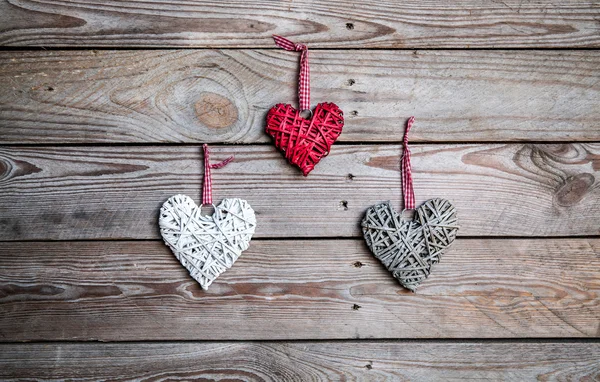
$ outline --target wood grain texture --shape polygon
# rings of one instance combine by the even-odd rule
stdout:
[[[0,52],[0,143],[100,143],[121,142],[254,143],[271,141],[264,132],[267,110],[280,101],[296,104],[298,55],[278,50],[167,50],[147,51],[82,51]],[[311,55],[312,102],[334,101],[345,111],[346,124],[340,142],[400,142],[407,117],[414,114],[418,120],[411,134],[412,142],[542,141],[600,141],[600,51],[381,51],[315,51]]]
[[[404,289],[370,253],[362,240],[255,240],[231,269],[222,274],[205,293],[161,241],[127,242],[62,242],[0,243],[0,341],[56,340],[180,340],[430,338],[596,337],[600,335],[600,239],[458,239],[416,294]]]
[[[525,343],[511,342],[459,342],[455,343],[417,342],[393,342],[353,341],[349,342],[306,342],[284,343],[271,342],[239,343],[222,342],[214,343],[168,343],[72,344],[22,344],[0,345],[0,377],[6,380],[16,379],[39,380],[173,380],[284,381],[454,381],[471,380],[482,381],[594,381],[600,379],[600,345],[596,343],[566,342]]]
[[[344,1],[332,3],[323,0],[290,2],[248,1],[195,2],[172,0],[167,2],[117,1],[98,2],[87,0],[65,2],[22,0],[2,0],[0,4],[0,44],[7,46],[67,46],[87,47],[92,46],[179,47],[183,46],[204,47],[272,47],[271,34],[291,36],[314,47],[440,48],[503,47],[600,47],[599,25],[600,9],[596,1],[574,0],[567,1],[509,0],[463,0],[450,3],[442,1]]]
[[[182,192],[200,202],[203,164],[200,147],[137,147],[30,147],[0,148],[0,240],[147,239],[158,239],[158,209],[171,196]],[[596,235],[600,233],[600,144],[515,144],[431,145],[413,146],[413,170],[417,203],[436,197],[447,198],[457,207],[460,226],[459,236],[551,236]],[[400,145],[337,145],[306,179],[288,163],[273,146],[213,146],[214,162],[234,154],[236,159],[224,168],[213,171],[214,200],[238,196],[248,200],[258,216],[255,237],[362,237],[359,224],[367,208],[378,202],[390,200],[397,209],[401,209]]]

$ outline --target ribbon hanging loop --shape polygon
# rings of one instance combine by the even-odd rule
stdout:
[[[202,205],[212,205],[212,182],[211,169],[218,169],[223,167],[233,160],[235,156],[231,156],[224,160],[218,163],[210,165],[210,151],[208,145],[204,143],[203,147],[204,157],[204,177],[202,195]]]
[[[404,202],[404,210],[413,210],[415,207],[415,198],[413,184],[411,165],[411,153],[408,144],[408,134],[411,129],[415,119],[412,115],[407,122],[403,140],[403,154],[401,162],[401,169],[402,187]]]
[[[310,111],[310,74],[308,58],[308,47],[304,44],[296,44],[285,38],[277,35],[273,35],[274,42],[279,47],[289,51],[301,51],[300,63],[300,67],[298,87],[299,103],[301,111],[307,110]]]

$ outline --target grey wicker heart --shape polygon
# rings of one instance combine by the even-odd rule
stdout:
[[[167,200],[160,209],[159,223],[161,234],[165,242],[171,249],[176,257],[203,289],[207,290],[209,285],[222,273],[231,267],[241,254],[248,247],[256,226],[256,219],[254,211],[246,201],[238,198],[224,199],[215,208],[213,215],[202,215],[201,210],[192,199],[184,195],[175,195]]]
[[[415,210],[414,220],[404,220],[388,202],[379,204],[368,209],[362,223],[363,234],[367,244],[372,252],[404,287],[414,292],[419,285],[429,276],[433,265],[439,262],[445,250],[455,239],[459,227],[455,207],[448,200],[436,198],[427,201]]]

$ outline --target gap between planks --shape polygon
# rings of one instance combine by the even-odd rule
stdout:
[[[0,149],[13,147],[32,148],[73,147],[93,147],[97,148],[118,147],[197,147],[205,142],[151,142],[147,143],[141,142],[134,142],[96,143],[92,142],[90,143],[54,143],[50,144],[44,143],[0,143]],[[508,142],[500,140],[490,141],[444,141],[438,140],[432,141],[424,140],[420,140],[416,142],[409,142],[410,147],[414,147],[426,145],[469,145],[476,144],[487,145],[508,144],[506,143],[541,145],[545,144],[552,145],[585,143],[594,144],[599,144],[600,140],[568,140],[548,141],[530,140],[525,139]],[[348,140],[335,142],[332,146],[332,151],[337,146],[349,146],[372,145],[387,146],[400,144],[404,141],[400,137],[397,141],[392,139],[385,141],[356,141]],[[273,146],[273,142],[258,142],[254,143],[244,142],[235,143],[219,142],[208,143],[212,147],[221,147],[225,148],[229,147],[246,146]]]
[[[128,47],[86,46],[80,47],[58,46],[50,46],[46,47],[30,46],[23,47],[13,46],[4,46],[0,45],[0,52],[35,52],[46,51],[50,52],[73,51],[187,51],[212,51],[216,50],[229,51],[243,51],[268,50],[280,51],[282,48],[265,46],[243,47],[239,48],[233,47],[207,47],[209,46],[188,47],[184,46],[180,47]],[[508,47],[478,47],[466,48],[456,47],[440,48],[430,47],[426,48],[366,47],[351,47],[347,48],[325,47],[309,47],[309,51],[380,51],[419,52],[454,51],[475,52],[480,51],[515,52],[548,51],[552,52],[571,51],[598,51],[600,47],[516,47],[512,48]]]
[[[43,239],[21,240],[0,240],[0,243],[44,243],[48,242],[57,243],[75,243],[98,242],[119,242],[123,243],[132,242],[147,243],[158,242],[162,243],[163,239],[129,239],[123,238],[89,239],[63,239],[51,240]],[[600,235],[579,235],[575,236],[487,236],[460,236],[458,239],[462,241],[469,240],[493,239],[504,240],[550,240],[555,239],[559,240],[574,239],[599,239]],[[332,236],[296,237],[274,237],[265,237],[253,238],[251,242],[266,241],[264,242],[273,241],[303,241],[307,242],[318,241],[326,241],[335,240],[339,241],[352,240],[358,240],[354,237]]]

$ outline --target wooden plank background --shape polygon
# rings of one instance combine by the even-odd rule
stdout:
[[[4,240],[141,239],[160,239],[157,223],[158,209],[172,194],[183,193],[197,198],[201,193],[203,165],[200,146],[156,147],[116,147],[94,146],[93,149],[77,147],[9,147],[0,150],[0,174],[4,191],[0,197],[5,212],[0,219],[0,238]],[[449,199],[458,207],[462,236],[563,236],[596,235],[600,234],[600,165],[600,144],[526,144],[415,145],[412,150],[418,202],[440,195]],[[360,222],[367,206],[389,199],[401,209],[400,145],[336,145],[329,156],[305,179],[298,170],[288,165],[282,155],[271,145],[214,147],[214,160],[234,154],[237,160],[213,173],[214,193],[218,198],[244,196],[258,213],[257,238],[282,237],[361,237]]]
[[[171,0],[167,2],[116,1],[100,2],[85,0],[70,3],[62,2],[21,0],[17,1],[3,0],[0,4],[1,44],[5,46],[120,47],[156,47],[160,48],[188,46],[199,47],[272,47],[271,34],[292,36],[315,47],[354,48],[408,48],[543,47],[547,48],[568,47],[599,47],[598,20],[600,9],[596,1],[572,0],[566,1],[478,0],[462,0],[451,3],[440,1],[423,2],[418,0],[370,2],[351,0],[332,2],[324,0],[285,2],[250,1],[190,2],[182,0]]]
[[[0,333],[14,341],[57,340],[255,340],[397,338],[452,338],[597,337],[600,287],[600,239],[460,239],[435,270],[434,275],[414,294],[398,287],[396,282],[369,252],[362,239],[329,240],[255,240],[232,269],[227,271],[204,293],[160,241],[3,243],[0,249],[0,277],[2,284],[4,313],[0,318]]]
[[[246,343],[170,343],[62,344],[0,345],[0,352],[8,356],[0,358],[0,378],[55,379],[65,379],[76,375],[79,380],[107,379],[116,380],[136,379],[141,380],[238,380],[261,381],[273,378],[289,381],[328,380],[408,381],[413,380],[501,380],[528,381],[537,379],[571,381],[595,381],[598,377],[597,362],[600,352],[595,344],[584,342],[549,342],[516,344],[503,342],[407,343],[360,341],[348,346],[346,342]]]
[[[228,379],[294,381],[313,380],[600,380],[600,7],[597,1],[463,0],[454,3],[414,1],[189,2],[0,0],[0,379],[55,380]],[[417,293],[406,292],[370,254],[361,237],[359,222],[368,206],[387,199],[401,209],[399,164],[404,123],[411,114],[418,119],[411,135],[417,202],[443,196],[456,204],[461,225],[457,241]],[[170,196],[182,192],[199,201],[202,175],[201,143],[212,143],[215,161],[235,153],[236,161],[213,173],[216,198],[245,197],[257,212],[258,228],[248,251],[204,293],[161,242],[156,222],[159,206]],[[273,32],[311,45],[312,102],[334,101],[345,111],[346,126],[330,155],[306,178],[286,163],[264,132],[265,113],[276,102],[296,103],[297,55],[273,47]]]
[[[297,55],[277,50],[156,50],[85,51],[0,52],[0,80],[7,88],[0,96],[2,143],[158,143],[165,142],[206,143],[265,143],[271,140],[263,131],[267,110],[278,102],[296,102]],[[418,114],[418,126],[411,134],[412,142],[551,141],[600,141],[600,83],[600,55],[597,50],[575,51],[462,51],[426,50],[404,51],[318,50],[310,55],[312,99],[335,101],[345,112],[346,122],[340,142],[397,142],[402,140],[404,121],[409,115]]]

